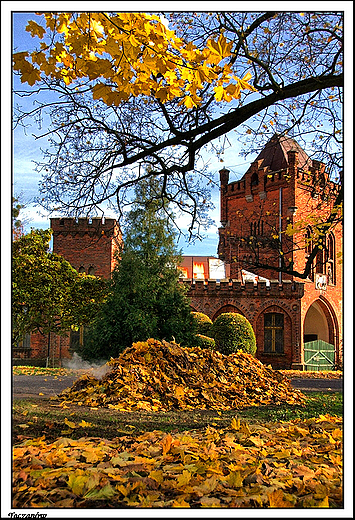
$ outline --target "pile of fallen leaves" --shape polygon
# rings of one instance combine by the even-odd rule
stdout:
[[[335,371],[312,371],[290,370],[277,370],[282,374],[290,378],[314,379],[343,379],[343,372],[339,370]]]
[[[224,410],[271,404],[300,404],[304,397],[302,393],[292,388],[288,379],[281,374],[264,365],[251,355],[240,351],[234,354],[227,356],[215,351],[198,348],[183,348],[177,344],[150,339],[146,342],[139,342],[127,349],[116,359],[112,359],[108,364],[111,370],[100,380],[90,375],[84,375],[58,396],[62,401],[62,405],[73,403],[94,407],[108,407],[123,411],[141,410],[154,411],[168,411],[174,409],[192,410],[197,408]]]
[[[341,418],[326,415],[311,419],[251,426],[234,417],[229,428],[212,427],[180,433],[165,433],[157,430],[134,437],[129,435],[110,440],[84,437],[78,440],[60,438],[51,443],[42,438],[29,440],[14,447],[13,490],[13,508],[118,508],[137,507],[142,508],[187,507],[264,508],[342,508],[342,441]]]

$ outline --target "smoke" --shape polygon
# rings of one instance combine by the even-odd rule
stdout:
[[[67,369],[78,370],[90,373],[94,378],[101,379],[105,374],[112,369],[106,364],[106,360],[100,361],[95,362],[97,363],[90,363],[84,360],[75,352],[74,353],[71,359],[62,359],[62,366]]]

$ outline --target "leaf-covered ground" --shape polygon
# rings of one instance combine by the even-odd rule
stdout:
[[[184,349],[176,344],[151,340],[135,344],[118,358],[109,362],[101,379],[95,379],[92,372],[83,376],[55,399],[15,399],[14,404],[13,427],[13,508],[173,508],[177,507],[264,508],[342,508],[342,419],[336,415],[342,410],[342,394],[305,396],[291,387],[289,379],[242,352],[229,356],[201,349]]]
[[[76,440],[64,437],[49,443],[44,437],[26,441],[14,447],[13,508],[123,508],[128,507],[155,508],[170,507],[283,508],[342,508],[342,430],[340,418],[325,415],[318,418],[260,425],[251,425],[235,417],[228,427],[209,426],[201,430],[168,433],[156,430],[136,436],[127,435],[108,440],[101,438],[83,437]],[[76,426],[67,420],[67,427]]]
[[[64,391],[58,396],[62,401],[64,406],[74,403],[94,407],[108,407],[120,411],[143,410],[152,411],[207,409],[228,410],[268,404],[300,404],[305,397],[300,391],[293,389],[288,378],[266,366],[251,355],[240,351],[234,354],[227,356],[215,351],[198,348],[182,348],[178,344],[150,339],[148,341],[135,343],[117,358],[107,363],[110,369],[100,380],[88,374],[83,376],[75,382],[71,388]]]
[[[167,432],[184,431],[191,429],[201,429],[218,424],[221,428],[227,427],[235,415],[235,410],[172,410],[168,412],[150,412],[146,411],[122,412],[103,407],[96,408],[74,405],[67,407],[60,406],[60,402],[44,398],[27,397],[13,400],[12,431],[13,444],[45,435],[46,441],[53,441],[62,436],[78,439],[82,437],[100,437],[104,434],[105,438],[110,439],[126,434],[137,435],[157,429]],[[290,405],[286,404],[255,406],[238,410],[238,417],[253,424],[257,423],[286,421],[297,419],[304,420],[326,414],[342,417],[343,413],[343,394],[338,392],[330,393],[311,392],[307,394],[303,403],[298,405]],[[75,427],[70,429],[66,424],[66,420],[74,423]]]
[[[33,366],[24,366],[14,366],[12,370],[13,375],[42,376],[57,376],[80,375],[81,370],[76,370],[64,368],[39,367]]]

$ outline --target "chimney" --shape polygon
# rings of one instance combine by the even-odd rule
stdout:
[[[288,169],[289,173],[292,177],[297,175],[298,159],[298,153],[296,150],[292,149],[287,152],[288,160]]]
[[[224,168],[219,171],[220,177],[220,185],[221,183],[220,192],[220,220],[222,224],[223,228],[226,225],[227,221],[227,215],[226,198],[225,196],[227,191],[227,187],[229,179],[229,175],[230,171]]]
[[[229,180],[229,175],[230,171],[228,169],[224,168],[219,171],[220,177],[220,182],[221,186],[225,186],[228,184]]]

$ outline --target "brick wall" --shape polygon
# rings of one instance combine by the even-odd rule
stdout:
[[[76,270],[106,278],[110,278],[113,269],[115,265],[115,255],[122,243],[122,237],[118,223],[115,219],[109,219],[93,218],[91,219],[51,218],[51,227],[53,231],[53,252],[63,256]]]
[[[224,312],[236,312],[246,317],[251,324],[256,336],[257,348],[256,357],[266,364],[270,364],[275,368],[288,368],[300,366],[302,362],[301,355],[301,303],[304,292],[304,284],[300,282],[285,281],[281,284],[276,280],[272,280],[269,287],[265,282],[247,282],[243,285],[241,281],[233,280],[217,282],[213,280],[197,281],[185,280],[181,282],[188,286],[189,290],[188,295],[193,310],[206,314],[214,321],[218,315]],[[264,313],[280,313],[284,315],[284,350],[282,354],[264,352]]]

